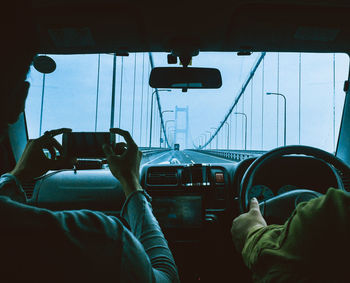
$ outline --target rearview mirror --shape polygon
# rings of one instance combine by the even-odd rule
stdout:
[[[169,67],[158,67],[152,69],[150,76],[149,83],[152,88],[176,88],[185,89],[189,88],[193,89],[204,88],[202,89],[215,88],[220,88],[222,85],[221,73],[218,69],[210,68]]]

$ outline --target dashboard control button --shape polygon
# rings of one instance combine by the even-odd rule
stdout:
[[[215,173],[215,179],[216,183],[222,183],[226,182],[224,180],[224,174],[222,173]]]

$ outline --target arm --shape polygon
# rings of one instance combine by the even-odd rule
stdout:
[[[63,128],[44,133],[43,137],[33,140],[29,140],[23,153],[20,159],[13,170],[9,173],[2,175],[0,179],[0,195],[7,196],[11,199],[25,204],[27,200],[21,184],[26,181],[30,181],[44,174],[49,170],[64,168],[72,168],[75,159],[64,157],[62,153],[62,147],[54,138],[56,135],[71,131],[71,129]],[[47,158],[43,152],[43,148],[49,150],[52,158]],[[60,156],[56,157],[56,150],[60,151]]]
[[[45,242],[48,246],[42,248],[43,252],[52,250],[51,245],[55,247],[55,251],[64,255],[71,254],[71,250],[76,251],[76,259],[84,258],[103,274],[120,272],[122,282],[178,282],[178,275],[173,258],[158,224],[151,211],[150,205],[143,193],[139,180],[139,167],[142,154],[127,132],[118,129],[114,131],[124,136],[128,144],[118,144],[124,149],[116,155],[111,147],[106,145],[104,149],[112,174],[118,178],[122,185],[128,200],[124,206],[123,213],[132,227],[132,231],[136,236],[126,229],[118,219],[97,212],[83,211],[52,212],[48,210],[22,205],[7,198],[1,199],[2,203],[16,215],[21,214],[22,223],[23,219],[32,226],[36,227],[35,234],[43,237],[34,239],[41,248]],[[62,130],[56,130],[28,144],[25,151],[12,173],[12,181],[19,179],[21,181],[36,178],[51,169],[53,169],[70,160],[65,157],[55,158],[55,148],[62,152],[61,146],[53,139],[52,135],[59,134]],[[71,249],[61,247],[57,244],[67,241],[71,244]],[[42,151],[43,147],[51,151],[51,159],[47,158]],[[44,239],[53,239],[58,240],[53,242]],[[19,228],[25,232],[25,227]],[[53,231],[57,232],[49,236]],[[8,211],[2,214],[7,215]],[[50,258],[50,254],[45,256]]]
[[[283,225],[271,225],[251,230],[247,235],[242,252],[243,259],[245,263],[252,271],[255,280],[265,280],[267,282],[300,282],[302,278],[308,282],[338,282],[335,277],[342,278],[347,269],[344,263],[339,258],[339,253],[348,254],[349,250],[347,243],[350,232],[348,227],[349,217],[350,197],[348,193],[330,188],[325,196],[298,205],[296,209],[287,222]]]
[[[15,201],[22,203],[26,203],[27,201],[26,196],[20,183],[18,179],[14,176],[10,174],[5,174],[0,177],[0,196],[6,196]]]
[[[28,276],[32,270],[36,270],[40,265],[41,275],[46,274],[51,276],[55,274],[57,281],[65,282],[77,277],[76,281],[109,282],[113,277],[118,282],[154,282],[153,270],[142,245],[132,234],[117,218],[108,216],[102,213],[88,210],[53,212],[46,209],[37,208],[13,201],[7,197],[0,197],[0,222],[3,228],[0,238],[3,244],[1,248],[2,257],[6,259],[3,264],[3,275],[18,276],[22,280],[21,274],[18,274],[18,270],[23,270],[23,276]]]
[[[104,149],[111,172],[122,183],[127,199],[122,210],[122,215],[130,225],[133,235],[138,239],[142,246],[142,251],[135,252],[135,246],[128,246],[123,256],[122,269],[122,276],[130,277],[130,282],[139,282],[143,278],[148,278],[147,282],[178,282],[179,280],[176,266],[173,258],[166,241],[157,221],[153,215],[149,196],[143,191],[139,181],[139,167],[142,155],[128,132],[123,131],[119,129],[110,130],[125,137],[126,143],[122,143],[116,146],[124,149],[115,154],[110,146],[105,145]],[[131,272],[135,266],[135,255],[138,259],[139,263],[136,264],[140,272]],[[137,277],[141,275],[141,269],[143,273],[143,277]]]
[[[249,234],[263,227],[267,226],[265,219],[262,216],[260,211],[259,204],[256,198],[252,198],[249,209],[247,213],[242,214],[233,220],[231,230],[231,235],[237,251],[241,253],[244,246],[247,238]]]
[[[174,260],[156,220],[153,216],[146,196],[141,192],[137,192],[129,196],[128,200],[123,209],[123,214],[131,225],[132,233],[116,218],[99,212],[86,210],[54,212],[47,210],[26,205],[12,200],[8,197],[0,196],[0,222],[3,228],[0,239],[8,245],[1,246],[2,256],[7,259],[4,267],[10,275],[17,272],[13,268],[33,270],[40,266],[43,271],[60,276],[71,278],[77,276],[81,280],[82,274],[91,280],[109,282],[111,278],[120,278],[120,282],[178,282],[178,275]],[[19,256],[22,260],[18,261]]]
[[[62,147],[54,138],[54,136],[62,133],[71,131],[71,129],[63,128],[44,133],[46,134],[35,140],[29,140],[23,153],[20,159],[13,170],[9,173],[2,175],[0,179],[0,196],[6,196],[15,201],[26,204],[27,200],[21,184],[26,181],[30,181],[44,174],[49,170],[65,168],[72,168],[75,161],[75,158],[64,157],[62,153]],[[51,153],[51,158],[46,157],[42,149],[46,149]],[[56,150],[60,151],[60,156],[56,157]]]
[[[23,153],[20,159],[17,163],[15,167],[10,173],[14,176],[21,182],[32,180],[45,174],[50,170],[55,170],[65,168],[73,168],[73,164],[76,162],[75,158],[63,155],[63,149],[61,145],[57,141],[54,137],[57,135],[67,132],[71,132],[72,129],[64,128],[54,130],[45,132],[45,134],[37,139],[33,140],[29,140]],[[51,158],[48,158],[42,150],[47,149],[50,153]],[[60,155],[56,157],[56,149]]]
[[[148,259],[151,270],[146,271],[154,278],[149,282],[178,282],[179,280],[176,265],[163,234],[156,219],[153,215],[149,196],[137,190],[128,197],[122,211],[122,215],[129,224],[132,232],[142,245]],[[128,272],[134,259],[130,257],[130,253],[126,253],[122,265],[122,272]]]

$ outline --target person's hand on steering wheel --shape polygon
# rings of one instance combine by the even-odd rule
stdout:
[[[40,176],[51,170],[65,169],[72,168],[76,160],[74,157],[63,156],[63,150],[62,145],[53,137],[66,132],[71,132],[71,129],[66,128],[62,128],[45,132],[45,134],[37,139],[29,140],[23,153],[20,159],[17,163],[15,167],[10,173],[16,177],[20,182],[27,181],[31,180]],[[48,150],[50,154],[50,158],[45,155],[44,149]],[[59,153],[58,157],[56,153],[56,149]]]
[[[259,204],[256,198],[251,198],[249,210],[247,213],[242,214],[234,219],[232,223],[231,232],[232,238],[237,251],[240,253],[242,252],[245,242],[249,233],[260,228],[268,226],[259,209]]]
[[[129,132],[122,130],[118,128],[110,129],[111,133],[115,133],[121,135],[125,139],[126,143],[117,143],[114,151],[111,146],[112,145],[104,144],[103,149],[106,155],[109,168],[111,172],[121,183],[125,193],[126,197],[127,197],[133,192],[137,190],[142,190],[139,179],[140,179],[139,172],[140,164],[142,157],[142,152],[138,151],[138,147],[132,138]]]

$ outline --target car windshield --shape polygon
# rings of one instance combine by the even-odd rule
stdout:
[[[220,70],[222,77],[222,87],[218,89],[189,89],[186,93],[180,90],[158,91],[159,99],[168,141],[171,147],[178,143],[180,149],[193,148],[243,150],[268,150],[283,145],[300,144],[313,146],[334,153],[336,148],[345,95],[343,90],[344,82],[348,78],[349,58],[347,54],[291,53],[255,53],[245,56],[238,56],[236,52],[204,52],[192,58],[191,67],[212,67]],[[161,132],[159,111],[155,94],[151,108],[153,90],[148,83],[151,68],[150,55],[153,59],[154,67],[169,66],[166,53],[130,53],[129,56],[117,56],[115,67],[113,69],[114,54],[62,55],[49,55],[56,61],[57,69],[53,73],[44,75],[38,72],[32,67],[28,79],[31,85],[26,105],[26,116],[29,138],[36,138],[47,130],[64,127],[68,127],[76,131],[108,131],[111,125],[128,130],[140,147],[166,147],[164,136]],[[227,115],[226,119],[217,135],[213,136],[217,130]],[[115,96],[115,106],[111,108],[113,91]],[[233,105],[232,113],[227,116]],[[237,96],[242,95],[237,103]],[[151,109],[153,113],[151,122]]]

